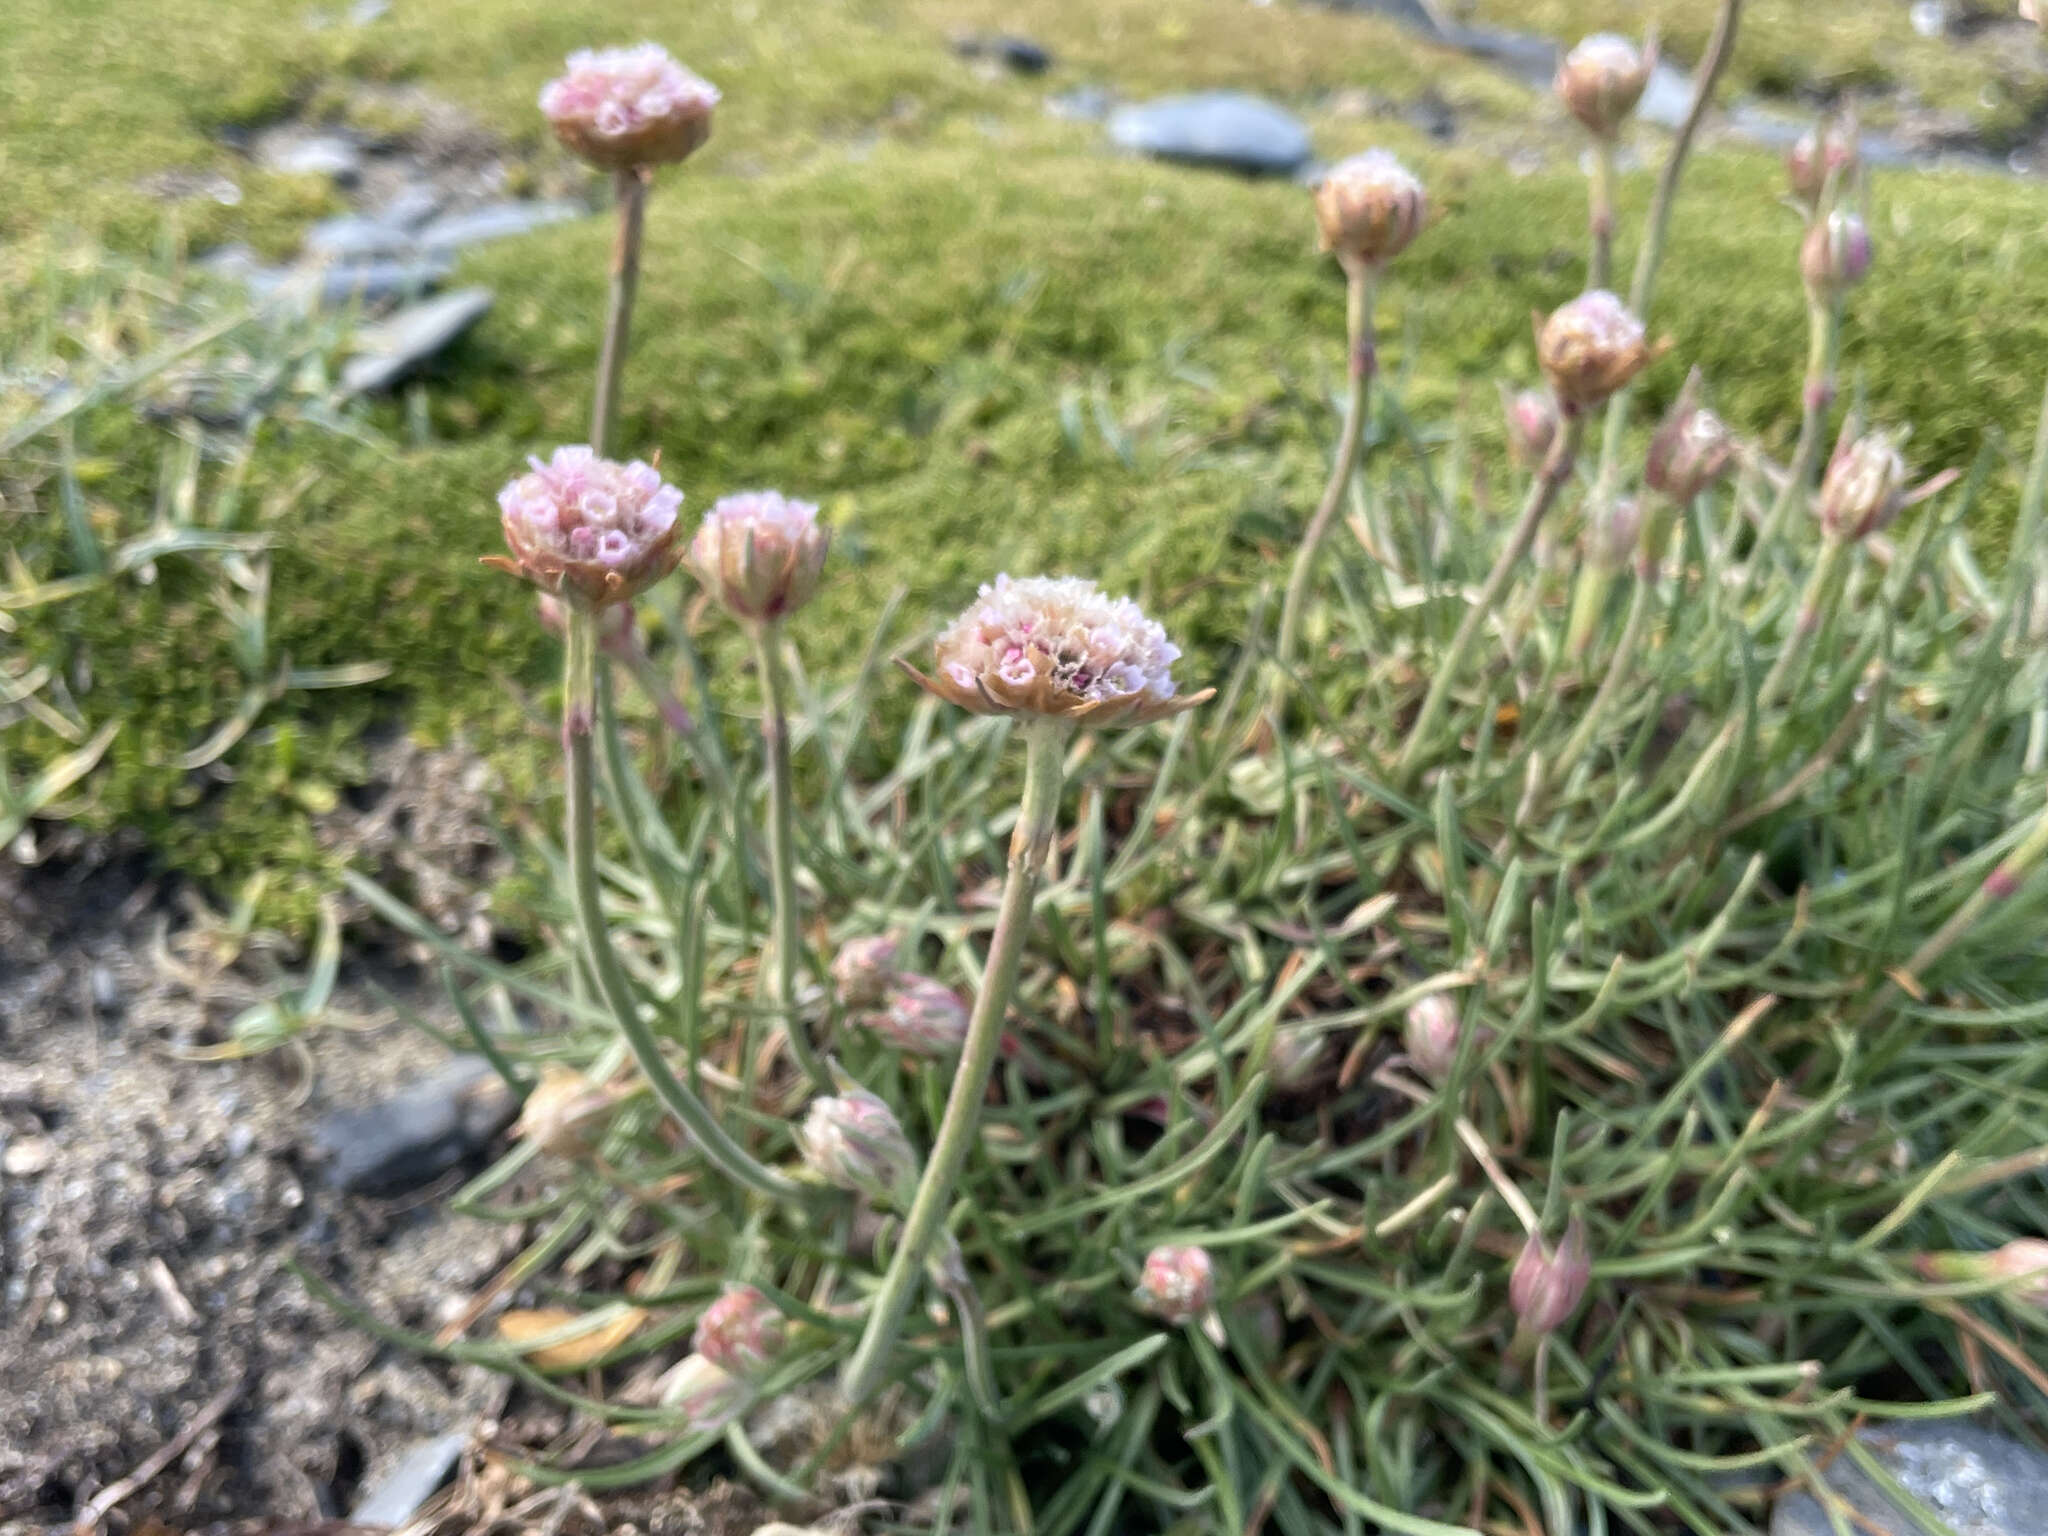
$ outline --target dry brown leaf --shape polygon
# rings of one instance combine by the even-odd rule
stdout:
[[[631,1337],[646,1321],[648,1314],[641,1308],[629,1308],[611,1321],[572,1338],[528,1350],[520,1347],[529,1341],[556,1334],[589,1315],[565,1307],[509,1310],[498,1319],[498,1337],[520,1350],[530,1364],[543,1371],[565,1371],[584,1367],[599,1359]]]

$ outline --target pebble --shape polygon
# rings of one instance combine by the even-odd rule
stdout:
[[[103,1015],[116,1015],[124,1009],[124,999],[120,983],[112,968],[104,964],[94,964],[88,974],[88,989],[95,1009]]]
[[[313,225],[304,239],[304,249],[310,255],[334,259],[376,258],[403,254],[412,250],[416,243],[411,231],[377,217],[350,214],[324,219]]]
[[[448,1478],[468,1441],[465,1434],[453,1433],[420,1443],[407,1453],[348,1514],[349,1524],[359,1527],[395,1527],[405,1524]]]
[[[328,1181],[344,1192],[389,1195],[419,1188],[482,1151],[510,1122],[518,1107],[516,1099],[483,1057],[460,1055],[411,1087],[379,1103],[360,1109],[336,1109],[323,1116],[312,1130],[316,1151],[325,1162]]]
[[[16,1138],[9,1143],[4,1153],[0,1155],[0,1170],[10,1177],[23,1178],[37,1175],[49,1168],[55,1157],[55,1144],[46,1136],[29,1135]]]
[[[581,216],[588,211],[582,204],[563,200],[501,202],[438,217],[418,230],[415,237],[420,246],[431,251],[450,251],[481,243],[523,234],[542,227]]]
[[[1951,1421],[1900,1422],[1866,1428],[1857,1436],[1901,1486],[1948,1524],[1955,1536],[2039,1536],[2048,1530],[2048,1454],[1973,1422]],[[1852,1530],[1909,1532],[1921,1529],[1917,1521],[1893,1502],[1845,1453],[1828,1462],[1826,1476],[1832,1490],[1848,1504],[1845,1520]],[[1772,1515],[1771,1536],[1834,1536],[1834,1528],[1818,1500],[1804,1490],[1781,1499]]]
[[[467,287],[401,308],[384,319],[357,329],[351,341],[355,351],[342,366],[341,383],[344,395],[386,391],[429,362],[488,313],[495,297],[489,288]]]
[[[1116,109],[1108,120],[1109,137],[1119,148],[1174,162],[1232,170],[1249,175],[1291,175],[1312,158],[1312,145],[1304,125],[1280,107],[1255,96],[1226,91],[1164,98]]]
[[[344,185],[351,184],[359,177],[362,167],[362,153],[352,141],[339,135],[321,134],[307,137],[278,140],[265,145],[260,162],[268,169],[284,174],[325,176]]]
[[[338,308],[358,303],[373,306],[418,296],[439,286],[453,268],[447,260],[377,260],[334,264],[318,269],[257,267],[245,276],[252,294],[260,298],[276,295],[312,295],[323,308]]]

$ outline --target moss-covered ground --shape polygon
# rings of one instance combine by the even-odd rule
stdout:
[[[532,97],[569,47],[655,34],[727,91],[712,147],[657,184],[620,447],[653,452],[698,508],[727,489],[770,483],[820,499],[841,531],[842,567],[803,640],[827,669],[899,585],[917,623],[999,568],[1066,567],[1139,589],[1205,646],[1229,645],[1320,481],[1343,303],[1339,276],[1315,255],[1303,190],[1116,158],[1095,125],[1048,118],[1044,93],[1089,80],[1132,94],[1215,85],[1255,86],[1302,112],[1325,156],[1387,142],[1429,178],[1442,217],[1399,265],[1382,309],[1386,361],[1407,408],[1442,452],[1461,401],[1485,465],[1493,461],[1493,380],[1530,378],[1529,315],[1581,286],[1583,205],[1572,142],[1549,105],[1372,17],[1223,0],[1060,0],[1022,12],[984,0],[748,1],[649,14],[623,0],[399,0],[375,23],[309,25],[319,7],[240,0],[15,0],[0,42],[1,231],[22,269],[81,231],[131,249],[160,237],[167,218],[192,245],[238,236],[277,246],[333,200],[324,185],[257,172],[220,141],[221,130],[295,112],[347,111],[353,81],[414,81],[545,157]],[[227,883],[260,866],[324,868],[310,813],[363,770],[357,734],[378,715],[500,748],[529,732],[521,690],[543,686],[549,650],[523,590],[475,565],[497,540],[491,495],[527,452],[582,438],[610,232],[595,218],[476,252],[461,277],[495,286],[499,305],[412,404],[377,408],[378,443],[279,430],[260,442],[254,487],[297,487],[272,581],[269,643],[299,667],[378,660],[393,670],[378,688],[285,697],[225,760],[232,773],[195,776],[168,767],[242,692],[213,607],[175,572],[27,616],[13,643],[61,663],[91,656],[90,716],[128,722],[78,809],[92,825],[136,825],[182,867]],[[1986,444],[2030,433],[2048,325],[2047,197],[2037,185],[1962,174],[1894,173],[1873,185],[1878,269],[1852,306],[1844,361],[1879,418],[1914,422],[1921,465],[1967,464]],[[1718,149],[1698,162],[1676,228],[1656,324],[1677,343],[1648,390],[1654,406],[1696,360],[1728,415],[1783,450],[1804,346],[1794,218],[1780,206],[1774,160]],[[1764,80],[1769,57],[1821,70],[1815,35],[1848,46],[1865,0],[1759,7],[1744,69]],[[1049,78],[989,77],[952,56],[948,33],[998,25],[1031,32],[1059,57]],[[106,427],[95,498],[149,505],[157,458],[142,429]],[[167,165],[229,170],[246,191],[239,207],[153,202],[136,180]],[[11,513],[6,535],[39,577],[64,573],[62,538]],[[1421,138],[1402,114],[1427,93],[1451,103],[1462,132],[1448,147]],[[1615,4],[1512,7],[1523,26],[1614,19]],[[60,749],[30,722],[3,747],[15,771]],[[1704,7],[1661,6],[1676,47]],[[1501,149],[1530,147],[1547,170],[1509,172]],[[1624,211],[1639,215],[1650,178],[1629,175]]]

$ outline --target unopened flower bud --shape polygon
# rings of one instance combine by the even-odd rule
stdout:
[[[758,1378],[783,1350],[786,1337],[785,1319],[757,1288],[750,1285],[729,1286],[700,1316],[691,1341],[696,1352],[732,1376],[744,1381]]]
[[[1528,1238],[1510,1276],[1510,1302],[1523,1332],[1539,1337],[1554,1333],[1574,1315],[1590,1286],[1592,1264],[1583,1220],[1574,1214],[1569,1223],[1562,1243],[1553,1249],[1538,1233]]]
[[[882,1204],[903,1201],[918,1180],[918,1162],[898,1121],[884,1101],[866,1090],[854,1089],[840,1095],[813,1099],[797,1137],[803,1160],[813,1173],[836,1187],[864,1194]]]
[[[1812,224],[1801,248],[1800,271],[1809,292],[1820,298],[1837,298],[1860,283],[1869,272],[1873,251],[1871,239],[1863,219],[1853,212],[1837,209]]]
[[[572,151],[600,169],[619,171],[683,160],[701,146],[708,137],[720,91],[679,64],[660,46],[648,42],[631,48],[577,51],[568,56],[566,73],[543,88],[538,104],[557,136]]]
[[[1593,526],[1591,556],[1596,564],[1607,570],[1619,570],[1629,564],[1638,547],[1643,521],[1640,502],[1630,497],[1610,497],[1600,509]]]
[[[1580,414],[1603,403],[1644,369],[1658,353],[1647,341],[1644,325],[1615,294],[1605,290],[1590,290],[1555,310],[1537,329],[1537,356],[1563,412]]]
[[[1190,1245],[1164,1245],[1153,1248],[1147,1255],[1134,1298],[1143,1309],[1171,1324],[1184,1324],[1202,1318],[1215,1304],[1215,1284],[1212,1260],[1204,1248]]]
[[[1558,431],[1558,418],[1554,400],[1547,392],[1535,390],[1511,391],[1502,383],[1500,391],[1511,456],[1521,468],[1535,470],[1546,457]]]
[[[894,935],[876,935],[849,940],[841,946],[831,962],[830,972],[839,1002],[847,1008],[865,1008],[880,1004],[895,974],[899,943]]]
[[[1341,260],[1377,267],[1401,253],[1421,230],[1426,212],[1426,196],[1421,182],[1388,151],[1376,149],[1347,158],[1330,169],[1315,189],[1314,203],[1322,250],[1336,253]]]
[[[1406,1012],[1403,1034],[1403,1045],[1410,1062],[1430,1082],[1441,1082],[1450,1075],[1459,1054],[1462,1026],[1458,1006],[1449,995],[1433,992],[1411,1004]],[[1474,1046],[1483,1046],[1491,1037],[1491,1031],[1480,1029]]]
[[[1283,1090],[1298,1089],[1314,1078],[1328,1045],[1329,1036],[1301,1026],[1276,1029],[1271,1048],[1267,1068],[1274,1085]]]
[[[1924,1277],[1935,1280],[1997,1284],[2008,1288],[2006,1294],[2013,1300],[2030,1307],[2048,1309],[2048,1240],[2021,1238],[1988,1252],[1939,1252],[1919,1255],[1915,1266]]]
[[[864,1026],[898,1050],[919,1056],[942,1057],[956,1054],[964,1044],[968,1029],[968,1006],[956,991],[929,977],[911,975],[897,978],[888,988],[881,1009],[863,1017]]]
[[[1859,158],[1857,131],[1853,122],[1829,122],[1808,130],[1795,141],[1786,155],[1787,179],[1794,198],[1809,208],[1818,206],[1832,179],[1836,188],[1844,185],[1854,176]]]
[[[1838,445],[1825,474],[1816,507],[1824,529],[1830,536],[1847,541],[1859,540],[1884,529],[1895,519],[1906,500],[1907,467],[1892,435],[1876,431]]]
[[[1734,459],[1735,440],[1724,421],[1700,403],[1701,374],[1696,367],[1652,437],[1644,470],[1645,483],[1679,506],[1689,503],[1725,475]]]
[[[624,464],[599,458],[586,446],[559,447],[548,462],[530,458],[531,471],[507,484],[499,494],[502,528],[511,555],[486,557],[485,563],[523,577],[548,593],[577,598],[593,609],[625,602],[673,570],[678,560],[676,519],[683,497],[649,465],[638,461]]]
[[[555,1156],[576,1157],[591,1151],[590,1136],[616,1101],[610,1092],[589,1082],[581,1072],[560,1064],[545,1066],[522,1106],[513,1134]]]
[[[975,713],[1061,719],[1084,726],[1133,726],[1147,724],[1195,707],[1211,696],[1214,690],[1181,697],[1170,668],[1181,652],[1131,598],[1108,598],[1093,581],[1075,577],[1012,578],[1000,574],[935,642],[936,673],[929,677],[904,664],[904,669],[928,692]]]
[[[744,621],[765,622],[783,618],[809,602],[820,582],[830,542],[829,530],[818,523],[816,505],[791,499],[775,491],[743,492],[721,498],[706,515],[688,550],[691,567],[711,594],[736,617]]]
[[[1555,90],[1569,110],[1592,134],[1611,139],[1636,107],[1656,66],[1656,46],[1641,49],[1622,36],[1602,33],[1585,38],[1565,56],[1555,79]]]
[[[663,1376],[659,1400],[663,1406],[676,1410],[690,1433],[718,1432],[734,1421],[746,1408],[752,1396],[748,1384],[701,1353],[691,1353]]]

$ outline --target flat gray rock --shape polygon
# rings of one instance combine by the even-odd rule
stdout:
[[[479,1154],[516,1114],[519,1103],[488,1063],[480,1056],[461,1055],[393,1097],[363,1109],[337,1109],[323,1116],[313,1129],[313,1139],[330,1183],[347,1192],[382,1195],[402,1193],[420,1187]]]
[[[516,201],[497,203],[445,215],[426,224],[413,236],[421,247],[430,251],[447,251],[523,234],[548,225],[583,216],[588,211],[583,205],[568,201]]]
[[[317,134],[304,137],[274,138],[264,146],[260,159],[265,168],[284,174],[324,176],[345,184],[355,181],[362,170],[362,153],[353,141],[340,135]]]
[[[1866,1428],[1857,1436],[1907,1491],[1948,1524],[1956,1536],[2040,1536],[2048,1531],[2048,1454],[1987,1428],[1963,1421],[1903,1422]],[[1830,1487],[1855,1513],[1846,1517],[1852,1529],[1915,1536],[1922,1528],[1844,1453],[1830,1461],[1826,1474]],[[1780,1500],[1773,1514],[1770,1536],[1834,1536],[1834,1529],[1820,1504],[1810,1493],[1800,1492]]]
[[[344,394],[385,392],[435,358],[490,311],[494,296],[489,288],[468,287],[403,307],[381,320],[358,328],[352,338],[354,350],[340,371]]]
[[[410,230],[377,217],[350,214],[327,218],[316,223],[307,231],[303,248],[311,255],[334,259],[353,259],[387,257],[411,252],[417,243]]]
[[[1248,175],[1290,176],[1312,158],[1312,145],[1306,129],[1294,116],[1266,100],[1237,92],[1215,92],[1164,98],[1116,109],[1107,121],[1111,141],[1126,150],[1178,163],[1233,170]]]

